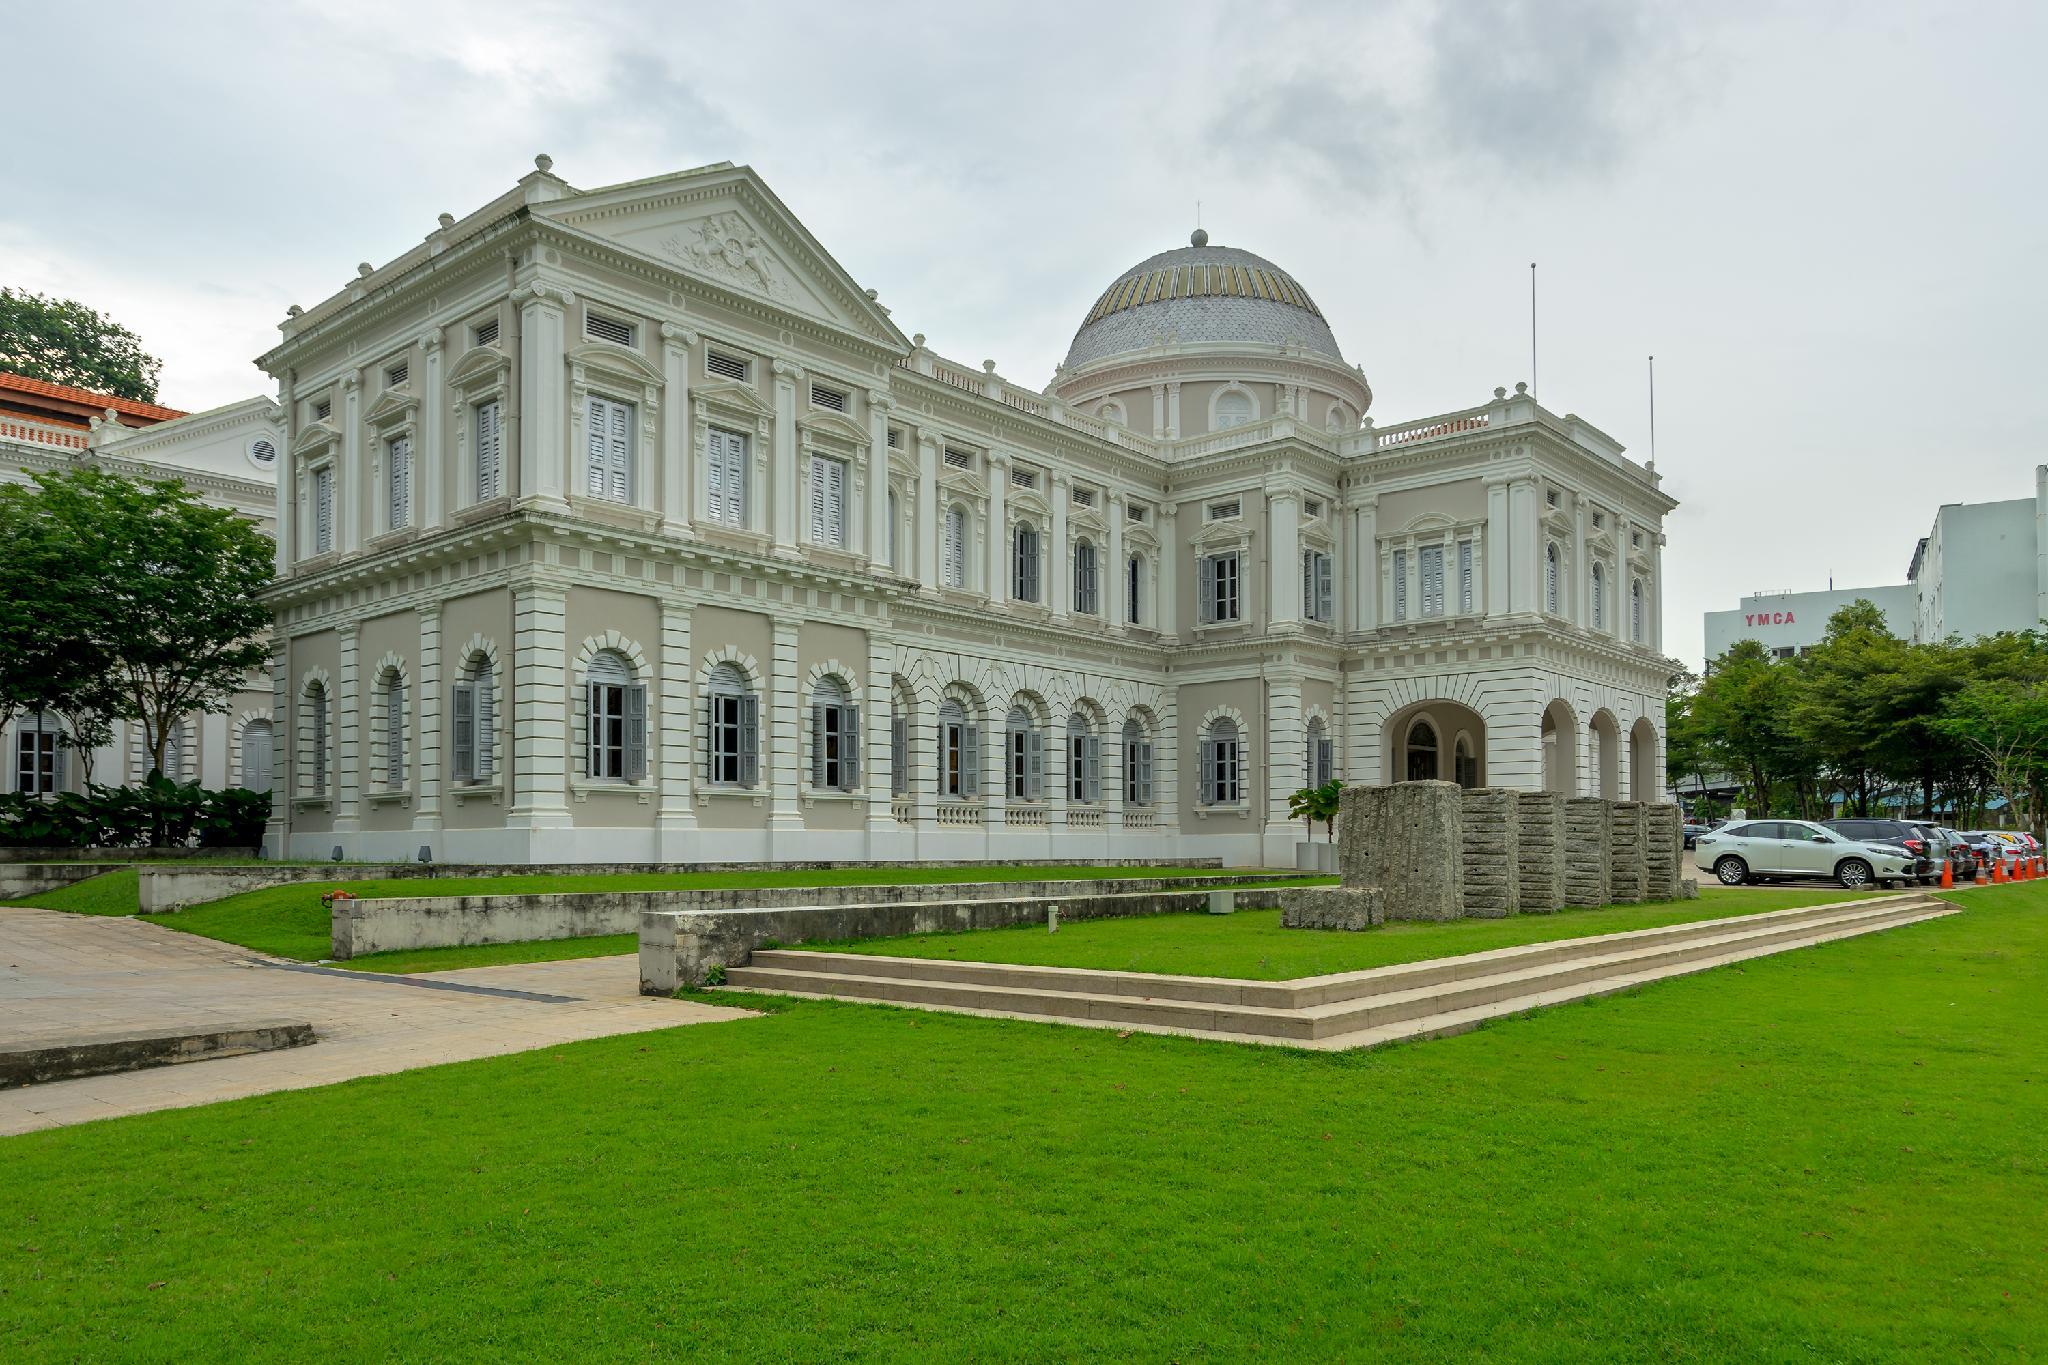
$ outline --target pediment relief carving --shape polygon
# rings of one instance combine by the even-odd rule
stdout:
[[[1250,542],[1250,525],[1240,518],[1228,518],[1205,523],[1190,539],[1191,544],[1202,547],[1241,545]]]

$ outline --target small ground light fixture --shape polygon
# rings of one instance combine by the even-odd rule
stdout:
[[[1056,905],[1048,905],[1046,910],[1048,933],[1057,933],[1059,928],[1060,911]]]
[[[332,848],[331,861],[338,863],[344,860],[344,852],[342,846],[337,845]]]
[[[418,851],[417,861],[422,864],[428,864],[433,861],[431,845],[421,845]]]

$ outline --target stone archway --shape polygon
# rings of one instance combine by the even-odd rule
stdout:
[[[1660,766],[1658,759],[1658,738],[1654,725],[1648,716],[1638,717],[1630,732],[1629,749],[1630,799],[1640,802],[1652,803],[1661,800]]]
[[[1611,712],[1603,708],[1594,713],[1589,724],[1592,747],[1590,758],[1594,788],[1593,794],[1607,800],[1621,799],[1620,774],[1620,739],[1618,723]]]
[[[1382,734],[1382,750],[1387,756],[1382,781],[1433,780],[1455,781],[1467,787],[1483,786],[1485,774],[1485,721],[1475,712],[1459,703],[1437,698],[1407,706],[1388,719]]]
[[[1568,796],[1578,796],[1578,722],[1569,706],[1561,700],[1554,700],[1544,711],[1540,725],[1540,739],[1544,790]]]

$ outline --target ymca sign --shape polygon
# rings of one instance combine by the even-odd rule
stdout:
[[[1752,627],[1770,625],[1787,625],[1796,623],[1794,612],[1784,611],[1745,613],[1745,625]]]

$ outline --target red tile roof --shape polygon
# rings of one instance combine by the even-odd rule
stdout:
[[[122,417],[137,419],[125,425],[148,425],[185,416],[184,411],[57,384],[0,371],[0,402],[16,413],[36,412],[38,419],[85,426],[87,417],[102,415],[109,407]]]

